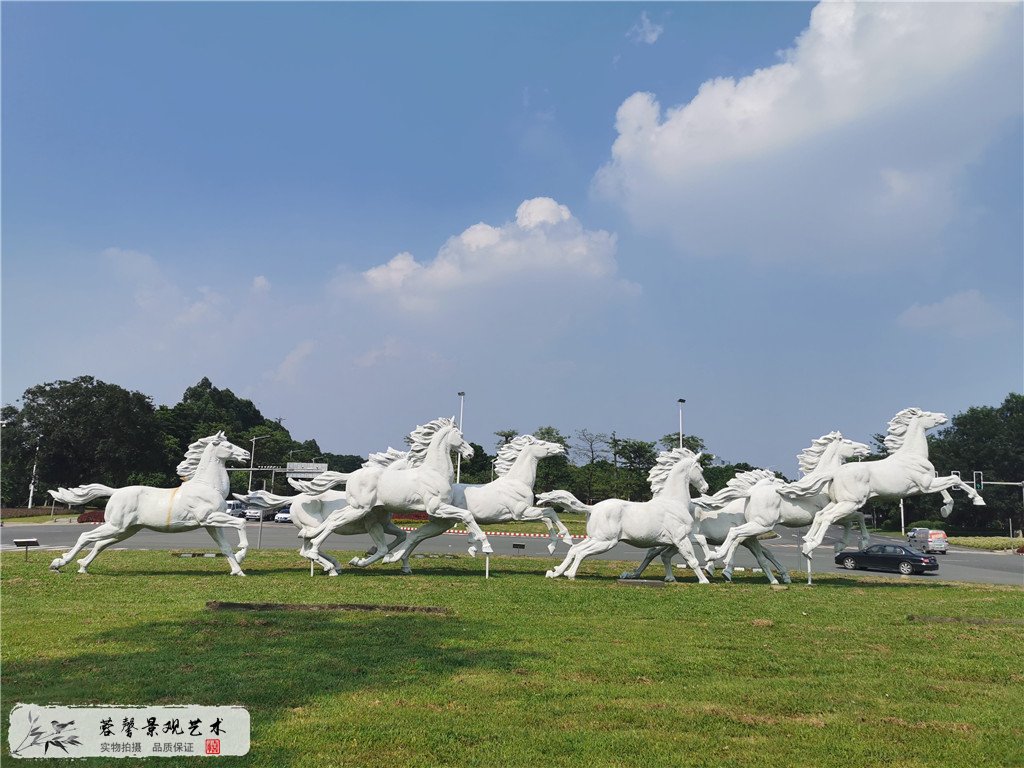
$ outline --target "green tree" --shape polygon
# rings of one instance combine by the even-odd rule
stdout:
[[[568,453],[570,446],[569,439],[553,426],[540,426],[531,434],[538,439],[560,444],[566,447],[566,455],[548,457],[538,463],[535,491],[539,493],[557,489],[568,489],[573,487],[575,478],[575,468],[569,460]]]
[[[30,387],[21,397],[21,407],[5,406],[3,437],[4,504],[27,502],[27,487],[33,461],[38,457],[36,500],[43,504],[45,489],[97,482],[117,487],[128,485],[132,476],[172,477],[173,468],[164,463],[164,441],[151,399],[147,396],[88,376],[81,376],[69,381],[57,381]]]

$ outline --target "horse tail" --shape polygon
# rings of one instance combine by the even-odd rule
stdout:
[[[71,489],[61,487],[56,491],[47,491],[56,501],[70,505],[81,505],[98,498],[109,497],[119,490],[101,484],[96,483],[79,486]]]
[[[794,482],[778,487],[778,493],[787,498],[813,497],[825,492],[827,486],[833,477],[833,472],[814,472]]]
[[[549,492],[540,494],[536,498],[536,506],[555,506],[567,509],[573,512],[582,513],[588,515],[592,512],[592,507],[584,504],[568,491],[559,490]]]
[[[289,504],[295,500],[296,496],[289,497],[283,496],[279,496],[262,490],[246,494],[233,494],[235,498],[248,505],[261,509],[275,509]]]
[[[294,488],[303,493],[314,496],[321,494],[337,485],[345,484],[351,473],[342,473],[330,471],[326,471],[311,480],[305,481],[289,478],[288,483]]]

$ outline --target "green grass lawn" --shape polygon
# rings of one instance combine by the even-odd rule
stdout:
[[[1024,761],[1024,677],[1020,623],[923,623],[907,621],[907,614],[1022,620],[1024,605],[1020,588],[960,585],[822,573],[813,585],[775,591],[755,577],[702,587],[693,582],[657,589],[616,585],[623,563],[588,560],[575,582],[542,578],[550,560],[492,557],[493,579],[483,580],[483,561],[460,557],[413,558],[414,576],[399,576],[396,565],[311,579],[306,564],[291,552],[257,551],[245,563],[249,578],[230,578],[223,559],[177,559],[164,552],[117,552],[101,555],[89,576],[47,573],[51,552],[6,555],[2,564],[2,735],[6,755],[7,715],[14,703],[241,704],[252,714],[252,749],[247,757],[218,759],[218,765],[315,768],[331,766],[645,766],[758,766],[1010,766]],[[368,603],[444,606],[449,614],[243,613],[207,611],[205,601]],[[102,758],[83,761],[41,760],[38,765],[112,765]]]
[[[1024,545],[1024,539],[1020,538],[1000,537],[948,537],[948,543],[952,545],[995,551],[999,551],[1018,548]]]

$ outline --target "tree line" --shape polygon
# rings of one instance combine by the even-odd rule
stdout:
[[[25,506],[35,464],[35,504],[47,502],[46,490],[97,481],[115,487],[128,485],[174,486],[178,481],[173,472],[190,442],[223,429],[235,444],[250,449],[256,437],[257,466],[283,466],[290,461],[326,463],[331,471],[348,472],[360,466],[365,457],[323,451],[315,439],[296,441],[279,420],[266,418],[251,401],[214,386],[207,377],[187,389],[175,406],[154,406],[152,397],[83,375],[70,381],[51,382],[28,388],[16,404],[2,406],[0,501],[5,506]],[[536,437],[566,446],[566,456],[547,458],[538,465],[537,492],[564,488],[589,504],[611,497],[641,501],[651,498],[646,477],[660,450],[679,446],[677,432],[651,441],[581,428],[569,436],[549,424],[532,430]],[[1011,393],[999,407],[974,407],[952,418],[949,425],[929,438],[930,458],[941,475],[960,469],[969,482],[974,470],[984,471],[986,480],[1024,481],[1024,395]],[[1021,488],[1009,486],[985,486],[986,507],[973,507],[961,493],[948,527],[983,529],[1005,526],[1009,515],[1022,522]],[[521,432],[510,428],[497,431],[491,450],[473,442],[474,458],[460,465],[461,481],[482,484],[493,479],[493,463],[501,446]],[[700,437],[688,434],[682,441],[690,450],[703,452],[704,473],[713,494],[739,472],[756,469],[746,462],[727,462],[714,457]],[[938,516],[938,496],[907,498],[904,511],[908,523]],[[865,511],[879,522],[899,523],[898,502],[871,501]],[[292,493],[282,476],[260,471],[253,477],[253,486],[277,493]],[[246,472],[231,472],[233,492],[244,492],[250,483]],[[884,456],[883,435],[875,435],[876,459]]]

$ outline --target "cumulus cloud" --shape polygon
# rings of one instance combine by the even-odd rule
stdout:
[[[636,291],[634,287],[616,278],[616,236],[603,230],[586,230],[566,206],[546,196],[524,201],[517,209],[515,219],[500,226],[478,223],[448,239],[432,260],[420,262],[409,252],[399,253],[387,262],[362,272],[355,280],[344,278],[341,286],[344,290],[382,296],[406,309],[429,310],[439,306],[451,292],[471,289],[478,291],[500,286],[518,278],[541,278],[548,282],[583,281],[611,283],[628,292]]]
[[[172,326],[190,326],[213,321],[219,317],[224,300],[220,294],[206,286],[197,286],[192,293],[182,289],[151,255],[142,252],[119,248],[108,248],[102,252],[102,257],[120,279],[126,283],[136,308],[150,316],[169,321]]]
[[[251,286],[251,290],[254,295],[261,296],[265,295],[270,292],[271,285],[270,281],[263,275],[258,275],[253,278]]]
[[[803,258],[837,263],[933,253],[941,247],[941,231],[961,212],[957,184],[965,169],[1021,110],[1020,5],[1004,4],[822,3],[813,9],[808,27],[776,63],[737,80],[725,77],[706,81],[688,103],[664,109],[653,93],[634,93],[618,107],[611,159],[594,177],[595,192],[622,205],[641,228],[670,234],[687,253],[729,257],[738,255],[774,259]]]
[[[648,16],[646,12],[642,12],[640,19],[637,23],[633,25],[627,33],[627,38],[635,43],[641,43],[652,45],[656,42],[664,30],[664,26],[653,23]]]
[[[900,314],[897,319],[898,325],[907,330],[940,332],[961,339],[983,336],[1006,326],[1008,322],[1005,316],[976,289],[972,289],[953,294],[935,303],[922,305],[916,303]]]

